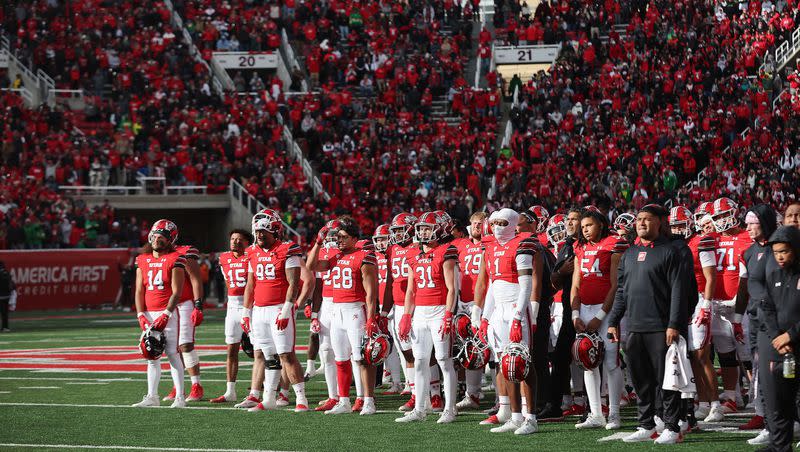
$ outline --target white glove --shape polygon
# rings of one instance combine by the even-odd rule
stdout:
[[[11,293],[9,301],[9,310],[11,311],[15,311],[17,303],[17,291],[15,290],[14,289]]]
[[[482,308],[476,305],[473,305],[471,309],[471,317],[470,315],[471,324],[477,328],[481,323]]]

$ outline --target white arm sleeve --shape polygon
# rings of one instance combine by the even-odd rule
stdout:
[[[748,275],[747,268],[744,262],[739,262],[739,277],[743,279],[747,279]]]
[[[533,267],[533,256],[529,254],[520,254],[522,255],[517,255],[515,259],[517,270],[531,270]]]
[[[485,297],[482,317],[488,320],[492,317],[495,306],[495,301],[493,291],[493,284],[489,283]]]
[[[289,256],[286,260],[285,268],[288,269],[301,267],[302,263],[301,258],[298,256]]]
[[[248,260],[247,269],[248,273],[253,273],[254,271],[249,261]]]
[[[701,264],[701,267],[716,267],[716,256],[714,251],[700,251],[699,254],[699,260]]]
[[[515,314],[515,319],[522,319],[522,313],[526,310],[529,303],[532,286],[532,275],[519,275],[518,280],[519,288],[517,300],[517,304]]]

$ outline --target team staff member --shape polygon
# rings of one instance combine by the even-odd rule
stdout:
[[[11,274],[5,267],[4,262],[0,261],[0,315],[2,318],[2,332],[9,332],[9,311],[14,311],[16,307],[17,296],[16,287]]]
[[[627,313],[628,336],[626,349],[632,377],[638,398],[639,426],[636,432],[624,438],[624,442],[649,441],[655,432],[655,419],[657,395],[660,390],[666,428],[656,440],[657,444],[669,444],[679,442],[681,438],[678,422],[681,416],[682,406],[680,392],[661,389],[664,376],[664,363],[667,349],[688,325],[688,308],[684,294],[682,277],[688,273],[681,260],[679,252],[662,232],[662,223],[667,221],[668,212],[661,206],[650,204],[641,209],[636,219],[637,240],[621,257],[618,273],[618,287],[609,321],[608,333],[615,341],[619,341],[619,326],[623,316]]]
[[[770,238],[769,242],[776,265],[769,265],[766,275],[766,294],[759,311],[759,318],[763,324],[761,333],[771,340],[772,350],[782,356],[777,356],[773,353],[763,353],[759,346],[759,372],[762,377],[771,377],[761,385],[766,403],[767,422],[770,433],[770,447],[761,450],[782,452],[792,450],[793,426],[797,411],[798,379],[795,375],[796,369],[785,369],[783,361],[788,353],[796,354],[800,348],[800,261],[797,256],[800,251],[800,230],[794,227],[782,226]],[[791,370],[792,376],[786,375],[786,370]]]

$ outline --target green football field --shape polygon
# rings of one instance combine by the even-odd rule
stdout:
[[[491,434],[488,426],[477,425],[485,416],[478,412],[463,412],[454,424],[436,425],[437,415],[431,415],[424,423],[398,424],[393,420],[401,414],[397,410],[407,396],[377,396],[378,415],[366,417],[355,415],[326,416],[315,412],[297,414],[287,409],[254,413],[204,402],[191,403],[188,409],[172,410],[165,401],[160,409],[131,408],[147,392],[144,365],[136,347],[139,330],[134,314],[73,312],[25,312],[12,314],[12,332],[0,335],[0,450],[156,450],[193,451],[292,450],[516,450],[533,448],[548,451],[576,451],[646,450],[672,447],[682,450],[726,451],[756,449],[745,442],[758,432],[740,432],[735,428],[751,416],[746,413],[730,416],[727,423],[705,426],[705,432],[689,434],[682,445],[657,447],[651,443],[629,444],[608,437],[615,433],[604,430],[578,431],[573,427],[577,417],[560,423],[541,423],[539,433],[521,438],[512,434]],[[225,388],[223,310],[209,310],[197,334],[203,368],[202,376],[206,400],[222,394]],[[312,406],[325,396],[323,376],[318,376],[305,386]],[[243,353],[237,395],[242,399],[248,388],[251,362]],[[623,408],[624,433],[635,430],[635,408]],[[307,321],[298,322],[298,345],[307,343]],[[163,371],[160,392],[163,397],[172,386],[169,372]],[[491,405],[491,393],[483,405]]]

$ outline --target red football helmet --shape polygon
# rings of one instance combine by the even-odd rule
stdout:
[[[537,220],[537,225],[536,232],[538,233],[545,232],[547,228],[550,216],[550,215],[546,208],[540,205],[534,205],[527,210],[531,211],[536,216]]]
[[[505,347],[501,356],[501,370],[503,375],[508,381],[517,382],[523,381],[527,376],[530,369],[530,365],[531,359],[530,352],[527,346],[520,343],[515,343],[511,342]]]
[[[421,215],[415,227],[415,234],[416,240],[420,243],[426,243],[443,239],[451,235],[454,228],[454,223],[450,216],[444,211],[439,210],[431,212],[426,212]]]
[[[738,219],[736,218],[738,206],[734,201],[726,197],[722,197],[714,201],[712,209],[712,219],[716,230],[721,233],[726,231],[739,225]]]
[[[340,224],[338,220],[331,220],[326,223],[328,230],[325,238],[323,244],[324,247],[329,247],[336,246],[337,242],[337,234],[340,227]]]
[[[360,249],[369,251],[373,251],[375,249],[372,241],[368,239],[363,239],[356,242],[355,247],[356,249]]]
[[[632,231],[635,226],[636,217],[632,213],[625,212],[616,217],[614,221],[614,230],[618,231],[622,229],[627,233]]]
[[[148,242],[152,243],[156,234],[161,235],[167,239],[173,245],[177,242],[178,236],[178,227],[174,222],[164,219],[160,219],[153,224],[148,235]]]
[[[455,339],[466,340],[470,338],[474,335],[472,328],[470,316],[463,313],[456,315],[453,320],[453,328],[455,332]]]
[[[166,342],[166,337],[162,332],[153,330],[150,326],[141,334],[140,339],[139,348],[144,358],[150,360],[156,360],[160,358],[165,350]]]
[[[556,214],[549,219],[546,231],[546,234],[551,244],[556,245],[566,240],[567,236],[566,224],[565,221],[566,217],[562,214]]]
[[[256,230],[264,230],[276,236],[276,238],[281,236],[283,231],[283,223],[279,213],[273,209],[265,208],[252,217],[252,232],[255,237]]]
[[[587,205],[582,208],[583,211],[595,212],[594,213],[602,214],[602,213],[596,206],[592,205]]]
[[[671,208],[669,216],[669,224],[673,234],[680,235],[687,239],[693,234],[693,218],[689,209],[684,206],[675,206]]]
[[[392,339],[386,334],[382,332],[377,332],[370,336],[366,334],[362,337],[362,348],[365,362],[370,365],[376,366],[384,362],[391,352],[392,348]]]
[[[415,215],[408,213],[400,213],[393,218],[390,226],[390,230],[392,243],[400,245],[405,244],[411,241],[414,235],[414,227],[418,220],[418,219]]]
[[[459,330],[463,325],[464,321],[455,322],[456,332],[453,348],[453,356],[455,363],[465,369],[472,370],[482,369],[489,361],[491,352],[488,344],[485,339],[478,334],[472,332],[471,325],[467,336],[463,340],[459,337],[464,333]],[[469,320],[467,315],[467,322]]]
[[[597,332],[585,332],[577,334],[571,349],[573,360],[582,370],[591,370],[598,367],[603,360],[605,349],[604,343],[600,336]]]
[[[390,224],[380,224],[375,230],[372,239],[374,246],[375,250],[382,253],[386,251],[388,247],[390,240],[391,233],[390,232]]]
[[[705,217],[707,216],[711,217],[711,213],[712,203],[708,202],[702,202],[695,211],[693,215],[694,225],[695,229],[699,232],[703,232],[703,225],[707,220],[704,221]]]

